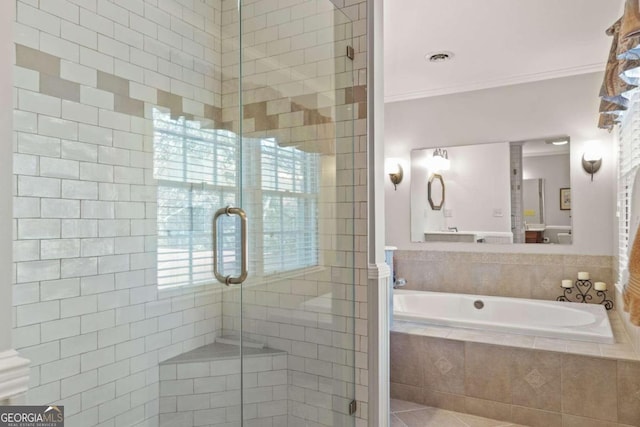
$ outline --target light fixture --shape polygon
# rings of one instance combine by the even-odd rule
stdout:
[[[561,146],[565,145],[569,143],[570,139],[569,137],[559,137],[557,138],[553,138],[545,140],[546,145],[547,144],[551,144],[557,146]]]
[[[398,163],[397,165],[397,169],[393,172],[389,172],[389,175],[390,179],[394,186],[394,191],[397,190],[397,185],[401,183],[403,178],[403,170],[402,166]]]
[[[433,153],[433,157],[428,160],[428,167],[432,173],[436,173],[440,171],[445,171],[450,169],[450,161],[448,158],[448,154],[446,149],[436,148]]]
[[[591,181],[593,181],[593,175],[598,172],[602,164],[602,156],[598,150],[594,148],[586,150],[582,157],[582,165],[584,170],[591,175]]]
[[[391,181],[394,186],[394,190],[397,190],[397,186],[402,182],[404,175],[403,165],[407,165],[404,159],[399,157],[390,157],[385,159],[384,166],[384,171],[389,177]]]

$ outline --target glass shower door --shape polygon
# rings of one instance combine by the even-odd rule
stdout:
[[[226,405],[226,421],[245,426],[351,426],[355,424],[355,317],[354,294],[355,273],[354,118],[363,97],[353,86],[352,23],[330,0],[258,1],[224,0],[221,17],[223,106],[221,124],[237,142],[237,189],[231,210],[219,205],[214,224],[215,257],[218,280],[225,283],[221,305],[223,322],[215,342],[229,347],[228,361],[218,366],[230,368],[235,391],[220,395],[220,405]]]

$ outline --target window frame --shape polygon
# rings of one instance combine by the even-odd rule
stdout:
[[[264,206],[264,197],[277,198],[280,202],[280,223],[278,231],[267,231],[263,208],[261,218],[253,216],[250,226],[250,236],[255,237],[256,241],[250,248],[249,259],[255,276],[267,281],[273,278],[304,274],[321,268],[320,261],[321,256],[319,211],[320,199],[321,159],[319,154],[301,151],[293,147],[280,147],[274,138],[243,138],[242,140],[229,131],[205,130],[213,132],[225,132],[220,136],[235,142],[235,146],[226,142],[235,152],[235,186],[217,184],[218,171],[214,170],[211,175],[211,182],[195,182],[188,172],[188,143],[194,141],[205,144],[208,140],[187,134],[189,127],[185,118],[171,119],[170,114],[154,108],[154,177],[157,182],[157,203],[161,204],[160,192],[169,187],[187,190],[191,201],[193,192],[198,189],[211,189],[210,194],[216,194],[221,200],[225,200],[225,194],[235,194],[235,199],[250,212],[251,208],[257,205]],[[311,223],[311,233],[297,232],[297,237],[301,236],[310,241],[305,246],[313,253],[305,255],[306,262],[302,262],[285,269],[286,253],[282,255],[274,269],[265,264],[265,243],[268,234],[283,236],[292,232],[284,230],[283,216],[284,210],[282,206],[287,198],[296,200],[301,206],[303,224]],[[210,278],[194,281],[193,272],[194,264],[192,240],[188,248],[189,254],[184,267],[173,267],[188,269],[188,281],[161,284],[160,272],[172,270],[172,268],[161,268],[160,254],[162,249],[161,242],[169,231],[165,226],[168,221],[160,221],[160,215],[156,216],[157,243],[157,285],[159,289],[182,288],[188,286],[198,286],[216,282],[212,273]],[[182,180],[178,180],[176,176],[162,177],[157,162],[158,135],[181,141],[182,162],[173,162],[181,165]],[[291,185],[291,189],[280,188],[279,173],[281,166],[278,160],[285,153],[292,153],[284,156],[289,163],[293,163],[295,176],[296,162],[301,163],[304,177],[301,183],[293,179]],[[274,178],[273,188],[265,188],[263,181],[266,175],[263,167],[270,149],[275,150],[271,157],[275,159],[269,171]],[[158,128],[155,122],[157,115],[161,121],[170,121],[169,125],[182,125],[183,133]],[[189,240],[193,237],[194,224],[193,203],[183,208],[189,210]],[[212,153],[214,165],[217,160],[217,150],[215,142],[216,136],[212,138]],[[237,243],[240,239],[240,227],[235,227],[233,234]],[[281,248],[284,241],[281,236],[278,240]],[[243,186],[242,191],[238,186],[241,181]],[[242,159],[244,167],[239,167]]]

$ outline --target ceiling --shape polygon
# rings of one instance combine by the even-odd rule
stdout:
[[[547,140],[536,140],[526,141],[523,146],[523,157],[530,157],[545,156],[565,154],[570,154],[570,143],[563,145],[556,145],[549,143],[553,140],[563,138],[551,138]]]
[[[386,0],[384,13],[385,21],[385,103],[502,86],[604,70],[611,40],[605,33],[606,29],[621,16],[624,0]],[[431,63],[425,59],[425,54],[448,50],[455,55],[453,60],[441,63]]]

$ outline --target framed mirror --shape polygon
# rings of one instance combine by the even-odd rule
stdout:
[[[433,174],[430,178],[428,184],[428,201],[430,205],[432,210],[437,211],[441,210],[445,200],[445,186],[443,178],[440,174]]]

